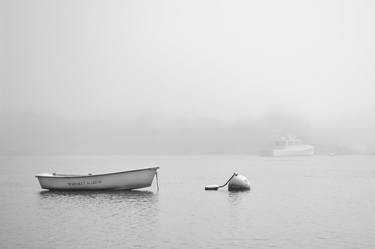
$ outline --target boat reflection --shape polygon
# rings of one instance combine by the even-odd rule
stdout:
[[[105,200],[106,201],[116,202],[118,201],[139,202],[148,202],[153,203],[157,202],[158,198],[158,194],[151,191],[133,190],[115,190],[93,191],[78,190],[74,191],[50,191],[40,191],[39,194],[40,200],[61,201],[65,201],[69,202],[75,200],[83,201],[84,202],[92,200],[96,200],[100,202]]]

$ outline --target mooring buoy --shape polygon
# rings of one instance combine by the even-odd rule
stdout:
[[[244,176],[240,175],[235,175],[237,176],[232,177],[230,181],[229,180],[228,189],[230,191],[239,191],[250,190],[250,183],[248,179]]]
[[[218,190],[218,189],[223,187],[227,185],[230,181],[231,179],[237,175],[237,173],[234,173],[228,180],[226,183],[220,186],[218,185],[209,185],[205,186],[205,190]]]
[[[229,184],[228,186],[228,190],[231,191],[237,191],[250,190],[250,184],[248,180],[245,176],[239,175],[236,173],[234,173],[228,180],[225,184],[218,186],[220,185],[209,185],[205,186],[205,190],[217,190]]]

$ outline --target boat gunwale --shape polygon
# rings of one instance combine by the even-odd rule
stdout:
[[[74,175],[57,175],[59,174],[53,175],[42,175],[43,173],[34,176],[37,178],[41,177],[41,178],[45,177],[46,178],[81,178],[94,177],[111,175],[127,173],[140,171],[153,170],[157,171],[161,167],[152,167],[148,168],[138,169],[125,171],[106,173],[100,174]],[[50,174],[49,172],[48,174]]]

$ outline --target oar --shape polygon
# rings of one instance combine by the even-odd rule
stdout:
[[[218,189],[223,187],[227,185],[233,177],[238,175],[237,173],[233,173],[233,174],[225,184],[220,186],[218,185],[209,185],[205,186],[205,190],[218,190]]]

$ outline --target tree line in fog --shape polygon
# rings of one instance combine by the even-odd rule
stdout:
[[[117,119],[96,119],[90,118],[68,119],[55,116],[30,113],[26,113],[16,116],[2,116],[0,134],[1,138],[0,149],[0,154],[263,154],[272,149],[277,138],[288,135],[294,135],[302,139],[305,143],[314,145],[318,154],[373,154],[375,150],[374,140],[368,133],[348,124],[314,124],[300,118],[288,115],[270,114],[257,118],[241,119],[228,121],[212,118],[172,118],[144,117]]]

